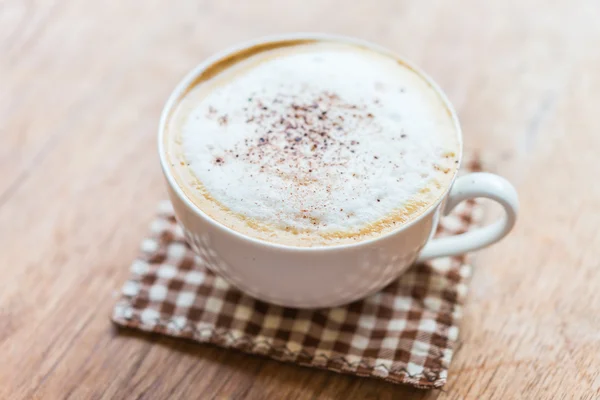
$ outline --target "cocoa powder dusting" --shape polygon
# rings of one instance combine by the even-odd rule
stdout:
[[[362,104],[353,104],[346,102],[334,93],[323,91],[310,101],[300,102],[285,93],[281,93],[273,98],[263,99],[258,94],[248,99],[248,106],[243,108],[243,117],[249,128],[253,130],[260,136],[254,141],[248,140],[237,144],[228,151],[244,161],[259,166],[259,172],[274,171],[280,176],[297,181],[306,181],[308,176],[316,169],[334,166],[343,166],[354,153],[360,142],[352,140],[346,144],[344,140],[347,134],[344,126],[356,129],[377,124],[373,114]],[[225,125],[229,122],[226,114],[216,118],[219,125]],[[284,173],[276,167],[286,163],[286,170],[294,173]],[[224,159],[217,157],[215,164],[220,165],[224,164]],[[218,111],[210,105],[210,115],[216,115]],[[379,159],[375,154],[371,160]]]

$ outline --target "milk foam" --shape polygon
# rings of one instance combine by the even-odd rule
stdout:
[[[170,123],[175,145],[172,151],[181,151],[180,158],[194,179],[183,182],[196,201],[217,203],[223,212],[209,214],[229,226],[236,220],[234,228],[250,235],[286,243],[295,241],[324,244],[363,239],[394,229],[419,214],[440,196],[455,172],[458,155],[458,140],[453,121],[438,94],[416,73],[388,56],[354,46],[330,43],[318,43],[260,53],[232,66],[211,79],[191,89],[178,106]]]

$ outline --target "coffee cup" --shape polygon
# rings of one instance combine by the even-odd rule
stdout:
[[[233,47],[207,59],[191,71],[177,86],[166,103],[161,117],[158,138],[159,156],[167,184],[169,196],[188,243],[204,264],[237,288],[254,297],[272,303],[288,307],[307,308],[331,307],[351,302],[378,291],[397,278],[415,262],[467,253],[491,245],[505,236],[513,228],[518,210],[518,196],[513,186],[502,177],[485,172],[471,173],[458,178],[454,170],[448,179],[440,180],[439,195],[397,226],[373,235],[357,237],[352,241],[295,245],[288,240],[279,242],[256,236],[216,218],[194,200],[173,169],[174,162],[169,145],[168,126],[175,110],[182,99],[198,81],[200,77],[215,74],[215,66],[226,60],[235,60],[257,48],[268,49],[295,43],[314,43],[323,42],[354,46],[394,57],[436,92],[444,106],[456,137],[457,150],[453,160],[457,170],[462,160],[462,136],[458,118],[450,103],[439,87],[422,71],[410,63],[379,46],[357,39],[325,34],[289,34],[258,39]],[[488,198],[501,205],[504,213],[497,221],[465,233],[441,238],[433,238],[440,217],[447,214],[459,203],[474,198]]]

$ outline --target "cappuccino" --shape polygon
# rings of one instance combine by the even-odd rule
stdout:
[[[293,246],[322,246],[352,243],[377,237],[390,232],[415,219],[442,197],[455,175],[460,151],[459,135],[450,111],[438,92],[417,72],[394,57],[366,47],[333,41],[302,40],[262,45],[228,56],[205,70],[178,100],[167,120],[164,146],[173,176],[189,200],[214,220],[240,233],[263,240]]]

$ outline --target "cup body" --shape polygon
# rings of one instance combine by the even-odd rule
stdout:
[[[302,39],[333,40],[367,46],[392,55],[397,58],[401,58],[376,45],[356,39],[325,34],[291,34],[264,38],[237,46],[211,57],[188,74],[175,89],[164,108],[159,129],[159,152],[163,171],[167,181],[168,191],[177,219],[182,226],[188,243],[209,268],[243,291],[256,298],[283,306],[303,308],[331,307],[359,299],[384,287],[407,269],[417,258],[421,250],[436,230],[438,217],[454,180],[448,186],[443,196],[418,217],[394,231],[375,238],[350,244],[319,247],[298,247],[275,244],[250,237],[229,228],[215,221],[189,200],[172,175],[165,152],[164,136],[168,116],[182,94],[207,67],[230,55],[251,47],[268,43]],[[416,67],[403,61],[417,72],[433,87],[437,90],[454,120],[460,145],[459,163],[462,155],[462,143],[460,127],[455,112],[447,99],[436,84]]]

